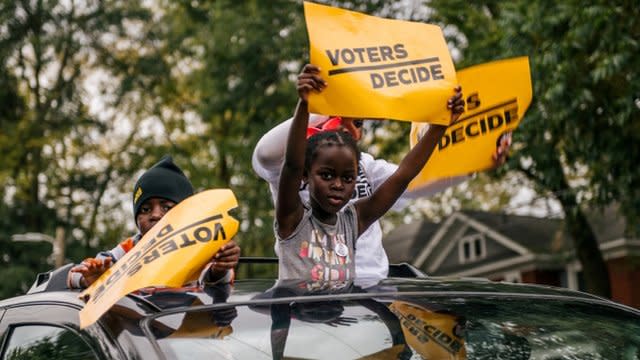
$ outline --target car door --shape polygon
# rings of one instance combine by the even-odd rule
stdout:
[[[6,309],[0,321],[0,359],[81,359],[127,359],[118,345],[104,330],[99,322],[83,330],[79,329],[78,307],[70,304],[40,302],[35,304],[22,304],[14,305]]]

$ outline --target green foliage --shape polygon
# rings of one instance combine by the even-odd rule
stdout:
[[[298,3],[290,1],[267,4],[257,1],[233,2],[222,1],[213,3],[180,3],[168,2],[164,5],[165,15],[159,22],[164,40],[161,52],[172,55],[171,68],[175,69],[186,63],[195,65],[180,74],[176,74],[167,80],[167,87],[157,94],[172,115],[164,123],[168,133],[176,130],[176,137],[171,142],[170,152],[180,155],[194,185],[197,189],[230,187],[238,198],[240,206],[235,216],[241,220],[241,232],[236,238],[242,245],[245,255],[272,254],[273,239],[271,221],[271,201],[266,184],[253,173],[251,166],[252,150],[260,135],[290,115],[295,102],[290,76],[298,71],[298,64],[303,57],[305,36],[300,16],[301,9]],[[198,131],[188,131],[190,115],[198,125]]]
[[[573,233],[577,249],[592,247],[597,254],[597,245],[588,226],[581,223],[583,209],[605,206],[614,202],[620,203],[628,222],[628,232],[637,234],[640,221],[640,173],[635,169],[640,150],[634,145],[640,138],[638,125],[640,84],[636,81],[640,67],[638,59],[640,28],[635,20],[639,14],[638,8],[629,2],[598,2],[586,4],[578,1],[551,3],[544,1],[480,1],[469,5],[459,1],[434,0],[428,3],[435,9],[433,20],[454,28],[451,38],[462,54],[461,64],[468,65],[515,56],[529,55],[532,71],[534,100],[525,118],[514,135],[514,153],[506,169],[516,169],[526,175],[542,193],[551,194],[562,203],[569,228],[580,229]],[[599,261],[580,258],[585,269]]]
[[[464,6],[462,2],[436,0],[428,3],[436,9],[434,20],[460,31],[452,36],[452,41],[462,53],[463,66],[514,56],[528,55],[531,63],[534,91],[534,101],[525,119],[514,134],[518,151],[514,153],[510,166],[524,171],[543,189],[557,191],[565,179],[580,178],[587,181],[583,184],[572,184],[571,189],[562,190],[579,196],[587,206],[603,206],[615,201],[621,203],[630,222],[631,230],[637,225],[640,213],[640,172],[635,171],[635,162],[640,156],[638,148],[630,145],[638,141],[640,134],[638,123],[640,85],[637,81],[640,62],[635,54],[640,50],[640,27],[635,20],[639,10],[628,2],[599,2],[590,4],[574,1],[558,3],[519,1],[505,2],[483,1]]]
[[[143,79],[146,74],[130,73],[131,66],[138,63],[138,57],[120,57],[114,46],[124,39],[133,42],[126,30],[125,24],[148,19],[150,12],[135,5],[117,1],[86,1],[81,4],[66,1],[26,2],[3,1],[0,7],[0,20],[3,31],[0,36],[0,98],[5,106],[0,113],[0,150],[3,154],[3,167],[0,173],[2,183],[0,212],[4,214],[1,241],[0,275],[16,284],[1,289],[0,297],[13,295],[33,281],[36,272],[44,271],[50,266],[36,249],[49,244],[16,244],[11,242],[11,235],[28,231],[52,235],[58,225],[67,229],[68,253],[84,257],[95,252],[94,246],[113,243],[114,239],[98,237],[98,226],[120,228],[125,221],[112,216],[103,206],[107,186],[117,185],[116,175],[128,179],[132,173],[126,162],[121,161],[120,152],[128,146],[127,140],[113,147],[97,137],[100,133],[108,136],[114,129],[113,120],[90,111],[92,104],[90,81],[95,74],[111,75],[114,98],[132,92],[123,85],[134,79]],[[100,217],[113,220],[113,224],[99,224]],[[20,269],[29,269],[30,275]]]
[[[167,80],[167,86],[157,93],[163,105],[172,115],[163,122],[167,133],[176,130],[175,141],[172,136],[170,151],[180,155],[196,188],[230,187],[237,196],[240,205],[235,214],[241,221],[241,230],[235,239],[241,243],[243,255],[273,255],[273,206],[267,183],[257,177],[251,167],[251,156],[255,145],[261,136],[277,124],[291,116],[296,100],[294,80],[302,65],[307,61],[308,46],[302,6],[298,1],[279,1],[265,2],[256,0],[239,2],[230,1],[178,3],[167,1],[162,3],[164,16],[158,21],[163,57],[169,61],[172,74]],[[381,8],[382,4],[372,5],[365,1],[349,3],[353,7]],[[188,131],[190,116],[194,116],[198,131]],[[174,71],[186,63],[193,65],[181,72]]]
[[[306,62],[307,41],[302,4],[294,0],[190,2],[156,1],[151,8],[120,0],[96,1],[82,3],[57,1],[41,2],[4,2],[1,8],[0,23],[9,31],[0,36],[0,78],[3,84],[0,94],[4,104],[10,104],[1,114],[0,150],[5,154],[6,163],[0,174],[3,181],[1,210],[10,215],[2,232],[3,254],[13,254],[17,245],[9,241],[12,234],[30,231],[52,235],[57,225],[66,228],[67,259],[75,262],[100,250],[110,247],[135,230],[130,211],[131,189],[138,175],[166,153],[170,153],[189,176],[197,190],[227,186],[235,192],[240,205],[235,215],[241,220],[241,231],[235,239],[241,243],[244,255],[273,255],[272,204],[267,185],[252,172],[250,159],[254,145],[262,134],[291,115],[296,101],[294,79],[302,64]],[[46,270],[46,260],[27,251],[25,255],[32,272],[0,297],[13,295],[30,283],[36,272]],[[339,5],[368,12],[383,8],[385,2],[339,1]],[[0,264],[0,273],[12,270],[19,263],[10,255]],[[23,250],[31,249],[35,244],[24,244]]]

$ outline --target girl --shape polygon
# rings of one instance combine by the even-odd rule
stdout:
[[[369,197],[361,199],[354,203],[348,204],[355,186],[360,154],[355,141],[347,131],[325,131],[314,134],[306,141],[306,137],[309,115],[307,100],[311,91],[321,92],[328,84],[319,76],[319,68],[308,63],[298,77],[297,87],[299,98],[288,137],[284,163],[280,175],[276,205],[275,233],[280,246],[279,279],[310,279],[314,281],[344,281],[354,278],[353,254],[357,237],[390,208],[426,163],[437,143],[446,130],[446,126],[432,125],[415,147],[407,154],[395,172]],[[464,110],[464,102],[459,86],[455,95],[449,99],[447,106],[451,111],[454,122]],[[309,194],[309,203],[303,203],[298,192],[300,181],[307,183]]]

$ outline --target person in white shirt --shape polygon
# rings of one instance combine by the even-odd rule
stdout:
[[[277,196],[277,188],[279,181],[280,172],[284,159],[287,136],[292,122],[290,118],[267,132],[257,143],[252,158],[252,165],[254,170],[260,177],[268,182],[274,203]],[[382,230],[378,220],[358,237],[355,254],[356,277],[375,280],[387,277],[389,264],[388,258],[382,244]],[[352,201],[371,195],[396,169],[397,165],[382,159],[376,159],[369,153],[361,152],[360,166]],[[362,135],[362,120],[310,114],[308,134],[323,130],[342,129],[351,133],[355,140],[359,140]],[[416,190],[406,191],[392,209],[397,211],[405,207],[408,200],[431,196],[451,186],[456,185],[466,180],[468,175],[438,180]],[[500,142],[493,157],[496,165],[504,163],[510,144],[510,140]],[[300,194],[303,201],[308,201],[308,193],[305,186],[301,183]],[[279,254],[277,241],[275,247],[276,254]]]

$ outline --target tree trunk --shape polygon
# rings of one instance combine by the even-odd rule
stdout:
[[[611,293],[608,269],[601,252],[594,231],[585,214],[577,202],[575,193],[568,184],[567,180],[562,169],[561,163],[556,159],[555,164],[557,178],[556,188],[552,189],[556,195],[563,208],[565,215],[565,225],[572,239],[577,258],[581,264],[587,292],[610,299]]]
[[[608,269],[598,245],[595,234],[584,213],[577,204],[567,205],[562,200],[561,202],[565,211],[565,222],[568,231],[572,237],[577,257],[581,264],[587,291],[593,294],[609,298],[611,297],[611,293]]]

